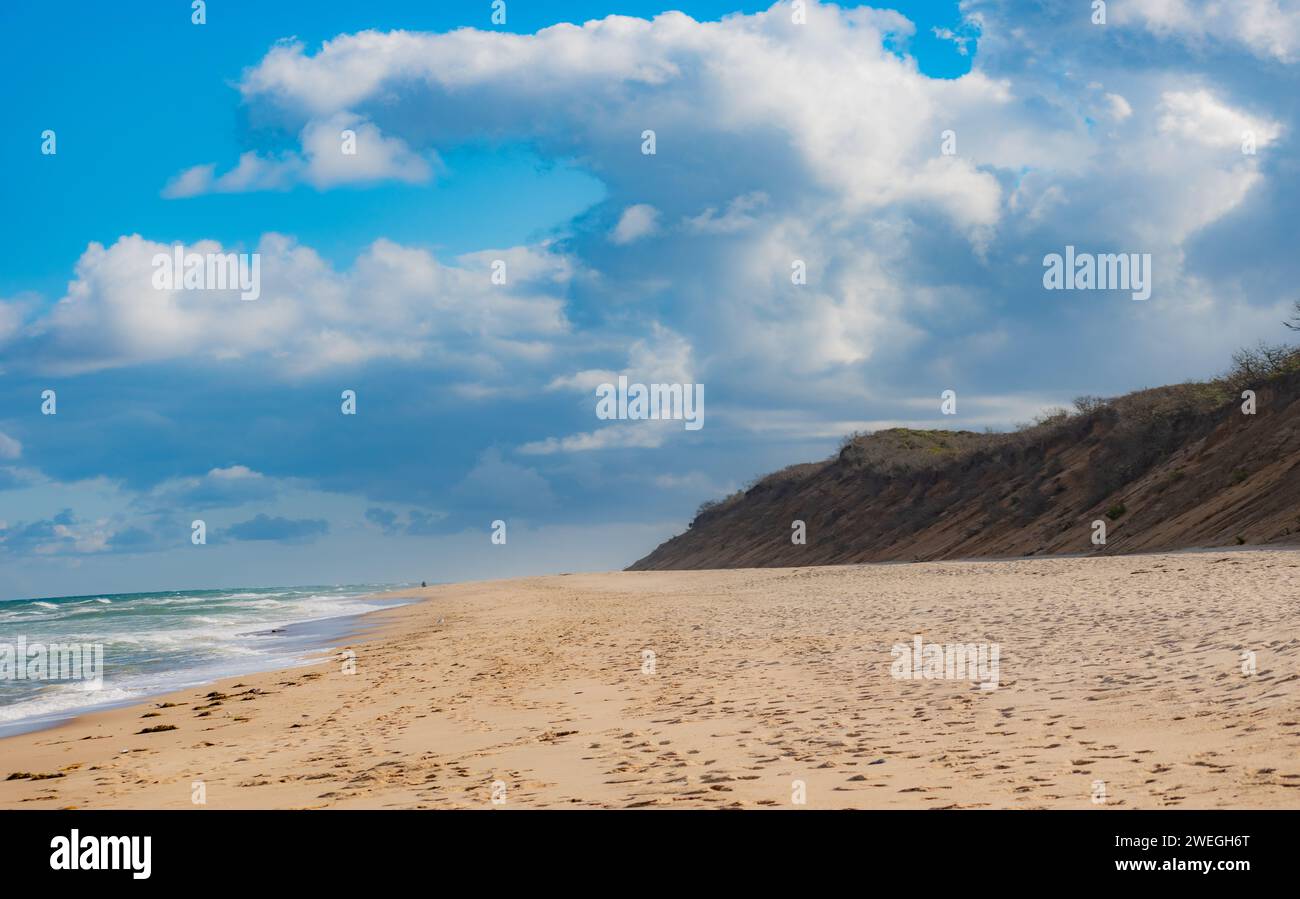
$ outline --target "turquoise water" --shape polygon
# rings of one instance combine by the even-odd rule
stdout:
[[[103,644],[103,683],[98,687],[80,680],[32,680],[0,677],[0,735],[46,726],[89,709],[124,703],[229,676],[296,665],[340,635],[355,616],[382,606],[359,598],[404,585],[354,585],[346,586],[179,591],[51,598],[0,602],[0,645],[51,643]]]

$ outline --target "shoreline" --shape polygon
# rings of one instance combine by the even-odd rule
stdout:
[[[0,722],[0,739],[50,730],[85,716],[121,708],[144,707],[154,700],[176,693],[246,676],[279,671],[289,672],[313,662],[313,656],[328,652],[341,643],[355,640],[368,629],[363,619],[387,608],[400,607],[404,589],[356,597],[359,601],[388,603],[388,605],[368,611],[289,622],[266,630],[248,631],[247,636],[279,635],[300,645],[282,648],[280,655],[263,660],[266,664],[239,670],[221,672],[190,668],[172,671],[180,683],[170,687],[161,687],[123,698]],[[286,654],[297,663],[287,665]]]
[[[1296,638],[1293,597],[1300,594],[1300,552],[1245,548],[1197,553],[759,569],[573,574],[433,586],[375,595],[415,601],[357,616],[358,630],[307,665],[234,677],[1,740],[0,807],[189,808],[291,808],[792,807],[791,783],[805,783],[808,808],[1095,808],[1093,783],[1104,782],[1110,808],[1300,808],[1300,638]],[[890,676],[890,647],[915,635],[940,642],[987,640],[1001,645],[1001,682],[987,693],[969,681],[900,680]],[[1236,669],[1246,648],[1258,654],[1258,671],[1248,678]],[[340,670],[344,651],[355,652],[355,675]],[[206,803],[191,797],[201,782]]]

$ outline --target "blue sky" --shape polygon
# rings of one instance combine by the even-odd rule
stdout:
[[[209,3],[206,25],[192,25],[187,2],[128,12],[89,2],[62,11],[6,6],[0,20],[17,40],[2,62],[8,125],[0,142],[6,260],[0,271],[0,598],[200,586],[451,579],[624,566],[685,525],[696,507],[775,467],[827,456],[847,431],[893,426],[1004,428],[1083,393],[1106,394],[1216,373],[1236,345],[1284,338],[1279,323],[1294,298],[1298,21],[1262,0],[1111,3],[1106,24],[1092,23],[1088,5],[970,0],[839,7],[810,3],[801,25],[786,3],[507,3],[505,25],[491,23],[491,3]],[[167,295],[150,288],[150,257],[176,244],[261,254],[263,296],[250,304],[225,291]],[[1065,247],[1153,255],[1154,294],[1142,304],[1119,292],[1044,292],[1041,259]],[[597,420],[593,385],[622,372],[634,380],[705,384],[706,426]],[[342,128],[361,135],[355,162],[336,155]],[[942,390],[959,392],[958,416],[938,414]],[[340,415],[341,390],[357,391],[358,415]],[[191,520],[208,522],[208,544],[190,543]],[[44,389],[57,390],[58,415],[40,414]],[[807,263],[808,284],[790,284],[791,260]],[[488,540],[495,519],[508,521],[506,546]],[[57,132],[57,155],[40,153],[43,130]],[[488,279],[496,259],[507,261],[507,286]],[[645,128],[656,130],[657,153],[640,152]],[[955,132],[956,154],[940,152],[943,131]]]

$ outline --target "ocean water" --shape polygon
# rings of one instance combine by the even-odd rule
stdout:
[[[363,601],[361,597],[407,585],[354,585],[348,586],[182,591],[50,598],[0,602],[0,654],[6,644],[103,644],[102,684],[96,689],[83,680],[33,680],[0,676],[0,736],[44,727],[89,710],[121,704],[230,676],[299,665],[355,625],[355,616],[403,601]]]

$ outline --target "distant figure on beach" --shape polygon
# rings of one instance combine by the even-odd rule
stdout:
[[[424,581],[421,582],[421,587],[424,588],[426,588],[427,587],[427,583]]]

